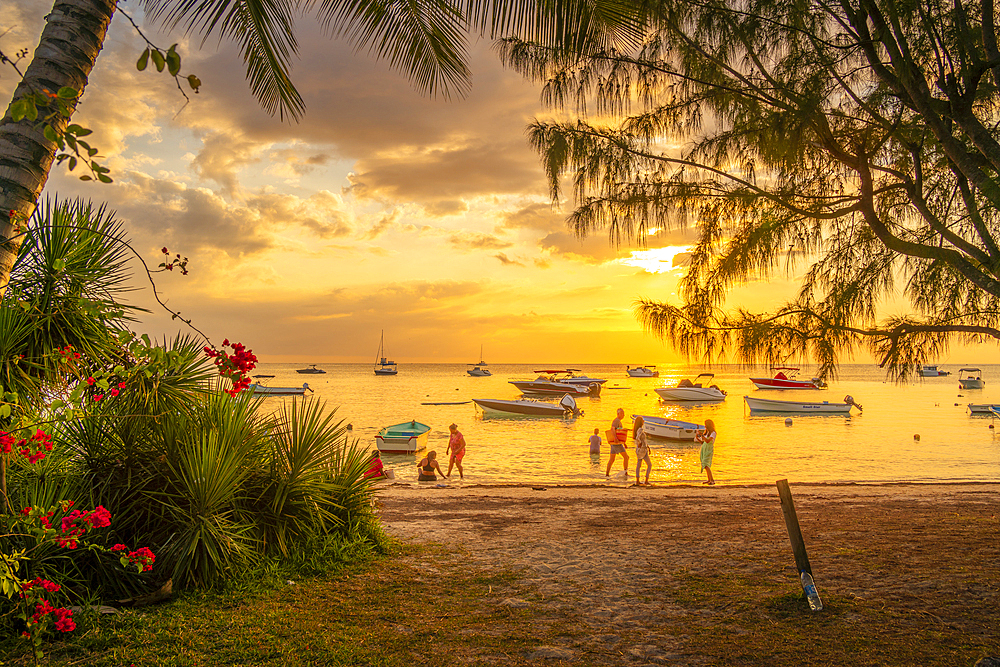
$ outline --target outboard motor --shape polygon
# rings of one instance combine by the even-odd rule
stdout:
[[[851,395],[847,395],[843,398],[845,403],[853,406],[858,408],[860,412],[864,410],[861,405],[855,402]]]
[[[601,392],[602,387],[601,383],[589,383],[589,394],[593,396],[599,396]]]
[[[583,412],[577,408],[576,400],[569,394],[565,394],[559,402],[559,405],[563,407],[574,416],[582,416]]]

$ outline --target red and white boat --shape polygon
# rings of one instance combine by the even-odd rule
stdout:
[[[757,389],[818,389],[825,388],[826,384],[819,378],[812,378],[808,380],[795,379],[800,369],[793,367],[774,367],[770,369],[776,373],[773,377],[765,378],[755,378],[751,377],[750,381],[754,384]]]

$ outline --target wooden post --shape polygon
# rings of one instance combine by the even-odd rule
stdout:
[[[811,568],[806,551],[795,509],[787,478],[776,482],[788,534],[799,573],[807,572],[812,576]]]

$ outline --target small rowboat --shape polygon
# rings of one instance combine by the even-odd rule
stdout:
[[[705,431],[705,425],[653,416],[637,415],[632,415],[633,420],[641,416],[643,420],[643,429],[647,436],[672,440],[693,441],[697,431]]]
[[[302,396],[307,391],[314,392],[306,382],[300,387],[271,387],[262,385],[255,383],[251,383],[248,388],[252,393],[265,396]]]
[[[852,396],[846,396],[843,403],[832,403],[828,401],[818,402],[811,402],[789,401],[744,396],[744,400],[752,412],[814,413],[821,414],[849,414],[853,406],[861,410],[861,406],[854,402]]]
[[[541,401],[528,399],[522,400],[472,399],[485,412],[491,412],[509,415],[544,416],[560,417],[565,416],[582,416],[583,412],[577,408],[577,404],[571,395],[565,394],[557,405]]]
[[[420,451],[426,448],[430,426],[411,420],[412,421],[385,427],[379,431],[375,437],[377,449],[383,453],[405,454]]]

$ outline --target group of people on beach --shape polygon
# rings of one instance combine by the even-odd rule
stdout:
[[[636,486],[648,485],[651,469],[650,449],[644,427],[644,418],[637,415],[632,424],[634,448],[636,458],[635,481]],[[608,441],[611,448],[606,470],[606,478],[610,478],[612,466],[619,453],[623,459],[623,469],[627,478],[629,473],[629,457],[625,445],[628,434],[623,422],[626,413],[623,408],[618,408],[610,429],[607,433]],[[701,469],[707,473],[707,479],[703,484],[714,485],[715,483],[711,468],[714,451],[714,445],[717,434],[713,420],[707,419],[705,423],[705,429],[697,431],[694,438],[695,442],[701,443],[700,457]],[[594,434],[589,438],[591,455],[600,454],[601,439],[598,428],[594,428]],[[646,464],[645,479],[643,483],[639,481],[643,462]]]
[[[437,459],[437,454],[435,450],[430,450],[422,460],[417,464],[418,474],[418,481],[436,481],[438,474],[443,478],[450,478],[453,467],[457,467],[461,479],[464,479],[464,471],[462,463],[466,452],[466,442],[463,435],[458,429],[457,424],[453,423],[448,427],[450,432],[448,445],[446,449],[446,456],[450,456],[447,475],[441,471],[440,464]]]

